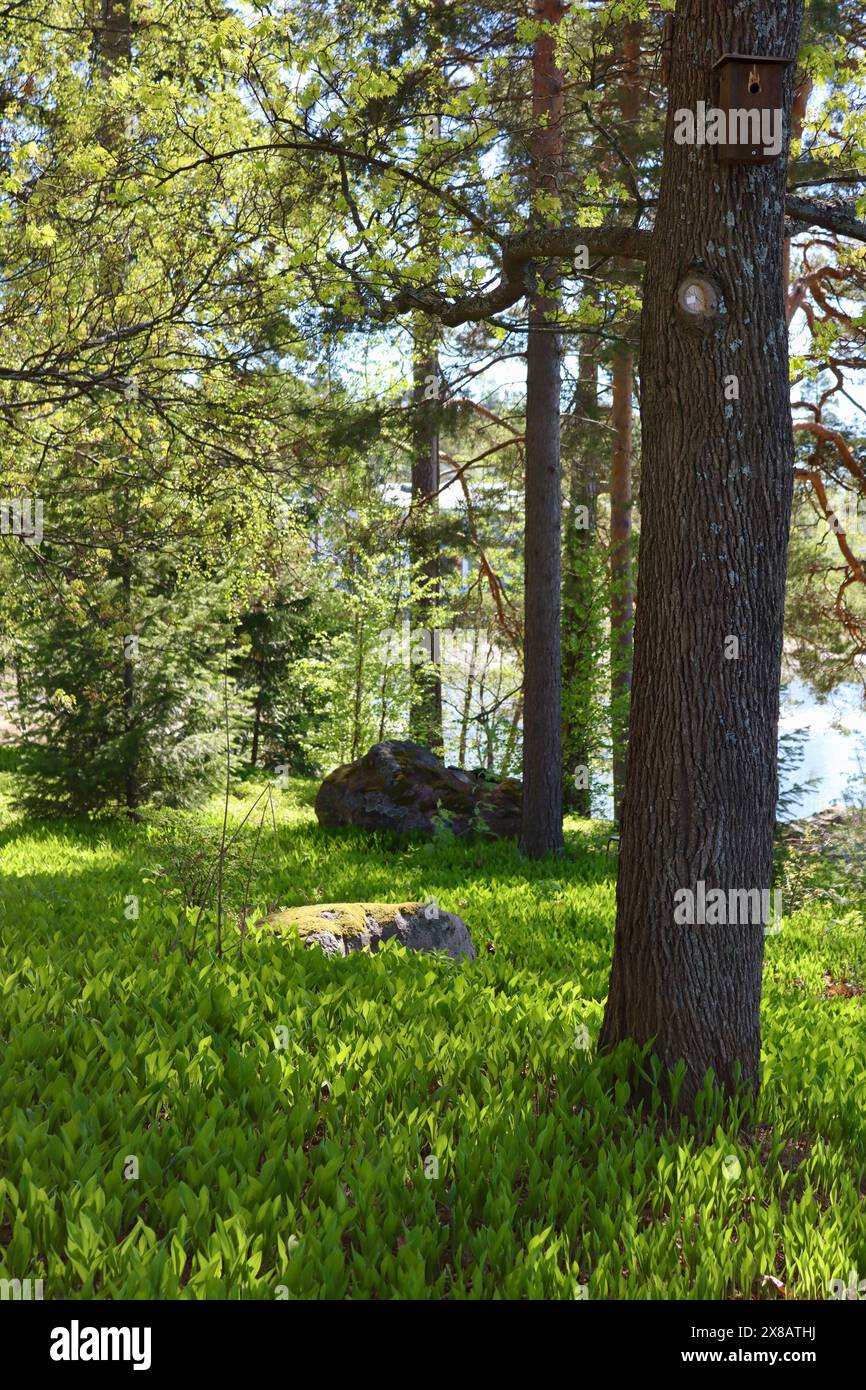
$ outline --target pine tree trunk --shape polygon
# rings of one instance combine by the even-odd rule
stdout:
[[[668,116],[660,197],[646,273],[641,338],[642,422],[641,539],[629,758],[622,819],[614,961],[600,1045],[608,1049],[623,1040],[650,1041],[665,1064],[687,1063],[679,1104],[688,1109],[709,1069],[726,1092],[733,1088],[738,1068],[750,1087],[758,1088],[763,925],[678,926],[673,917],[677,889],[766,889],[770,883],[777,782],[776,752],[787,542],[794,476],[782,262],[786,152],[767,165],[720,164],[715,148],[673,143],[673,112],[716,98],[710,64],[725,52],[796,57],[803,0],[756,0],[737,15],[724,0],[679,0],[674,27]],[[677,308],[677,289],[690,271],[714,281],[721,301],[704,321]],[[790,111],[792,72],[787,70],[784,110]],[[725,399],[733,376],[738,378],[739,400]]]
[[[591,815],[591,790],[588,773],[597,742],[594,730],[598,715],[595,698],[596,663],[599,655],[599,574],[594,561],[597,542],[597,492],[596,459],[599,443],[597,430],[598,398],[599,339],[588,333],[581,340],[578,380],[574,401],[574,423],[568,434],[570,454],[569,503],[566,519],[562,583],[563,781],[565,803],[584,819]],[[588,769],[586,778],[578,774],[578,769]]]
[[[633,655],[632,494],[632,460],[633,416],[632,398],[633,354],[626,342],[618,342],[614,349],[612,372],[612,422],[614,433],[610,488],[610,630],[612,779],[614,819],[619,823],[625,783]],[[625,25],[623,48],[624,66],[619,102],[623,124],[621,146],[626,154],[632,156],[636,145],[636,127],[640,110],[640,24],[631,21]],[[620,326],[623,335],[630,333],[631,325],[627,321]]]
[[[633,595],[631,549],[632,503],[632,384],[633,356],[629,348],[619,343],[614,352],[612,379],[614,441],[610,485],[610,538],[611,729],[614,818],[620,820],[626,770],[628,712],[632,679],[633,637]]]
[[[437,611],[440,599],[440,564],[435,523],[438,507],[437,496],[440,478],[438,409],[437,402],[439,366],[428,322],[419,323],[414,370],[415,422],[411,479],[413,522],[410,542],[416,591],[411,603],[410,712],[411,737],[440,755],[444,752],[440,639]]]
[[[355,657],[352,711],[351,760],[353,761],[360,755],[362,734],[365,666],[365,655],[364,644],[365,636],[363,615],[357,603],[354,608],[352,621]],[[357,579],[357,565],[355,556],[353,551],[350,555],[350,562],[353,578]]]
[[[555,279],[544,266],[538,272],[542,288],[530,297],[527,359],[525,521],[524,573],[525,581],[523,800],[520,842],[521,852],[533,858],[562,850],[560,582],[561,519],[560,430],[560,338],[551,328],[551,318],[556,309]],[[562,154],[562,74],[556,63],[555,34],[548,30],[536,37],[533,58],[533,86],[532,193],[556,194]],[[561,0],[539,0],[534,15],[556,27],[564,13]]]

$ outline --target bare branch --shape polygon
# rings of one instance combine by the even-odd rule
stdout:
[[[806,199],[790,194],[786,198],[785,207],[788,217],[795,222],[818,227],[866,243],[866,224],[855,217],[848,207],[838,201],[828,200]]]

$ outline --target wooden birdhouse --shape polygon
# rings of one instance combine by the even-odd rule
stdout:
[[[784,73],[791,60],[783,57],[765,57],[732,53],[721,56],[712,67],[718,78],[718,106],[725,119],[719,132],[718,149],[720,161],[730,163],[766,163],[778,158],[782,151],[784,124]]]

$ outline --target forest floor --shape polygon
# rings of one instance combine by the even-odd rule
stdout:
[[[616,862],[604,823],[569,821],[565,858],[532,866],[510,844],[390,843],[378,837],[323,832],[312,815],[313,784],[297,783],[277,797],[276,828],[263,830],[249,894],[256,909],[318,901],[435,899],[469,923],[479,953],[473,964],[411,954],[397,947],[338,959],[253,931],[241,959],[235,922],[226,929],[224,958],[214,959],[215,921],[203,920],[195,960],[169,949],[179,918],[150,872],[165,857],[156,827],[96,820],[43,824],[21,819],[5,801],[0,827],[0,947],[3,959],[0,1090],[0,1276],[44,1279],[45,1297],[438,1298],[826,1298],[831,1279],[866,1278],[866,1083],[863,985],[866,967],[862,904],[823,895],[808,864],[796,860],[782,933],[766,938],[763,1087],[755,1115],[674,1130],[629,1109],[629,1057],[596,1057],[612,942]],[[235,826],[258,788],[239,786],[229,808]],[[195,819],[219,833],[221,809],[217,801]],[[256,831],[251,819],[240,842],[250,852]]]

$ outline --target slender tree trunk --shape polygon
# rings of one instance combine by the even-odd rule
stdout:
[[[123,691],[124,726],[128,741],[125,751],[126,764],[124,774],[125,799],[128,818],[139,820],[138,807],[140,803],[139,756],[136,705],[135,674],[135,647],[128,644],[130,639],[136,636],[130,631],[132,624],[132,585],[131,562],[129,556],[125,554],[122,564],[122,581],[124,608],[127,630],[124,636]]]
[[[738,11],[722,0],[678,0],[673,36],[669,105],[659,206],[646,272],[642,326],[642,476],[640,576],[628,769],[622,817],[614,959],[600,1045],[607,1049],[626,1039],[649,1042],[665,1064],[687,1063],[679,1104],[689,1109],[709,1070],[728,1093],[739,1071],[751,1088],[758,1086],[763,925],[678,925],[674,916],[677,890],[719,889],[730,890],[769,889],[777,786],[776,752],[787,542],[794,474],[782,253],[787,150],[767,165],[721,164],[713,147],[678,145],[673,140],[674,111],[716,98],[711,65],[723,52],[796,57],[803,0],[757,0]],[[706,305],[706,316],[684,308],[678,294],[689,274],[707,282],[688,302]],[[790,112],[791,69],[787,71],[784,110]],[[735,376],[740,398],[730,398]]]
[[[632,450],[633,428],[632,385],[634,360],[631,348],[622,340],[614,348],[612,368],[612,423],[614,431],[610,489],[610,633],[612,774],[614,818],[619,823],[625,782],[633,654],[632,495]],[[624,60],[623,79],[619,99],[623,125],[621,141],[624,152],[631,157],[636,147],[636,126],[640,109],[640,25],[631,21],[625,28],[623,50]],[[630,331],[631,325],[627,321],[620,326],[624,335]]]
[[[478,645],[478,629],[474,627],[473,632],[471,653],[461,713],[461,717],[458,756],[458,766],[462,768],[465,766],[469,717],[471,706],[471,701],[474,682]]]
[[[383,671],[380,692],[380,712],[377,741],[380,742],[384,740],[385,736],[386,713],[388,706],[388,684],[390,667],[387,661]]]
[[[560,432],[560,340],[549,322],[557,306],[555,276],[542,267],[538,278],[544,287],[530,296],[527,360],[525,523],[525,588],[523,797],[520,849],[533,859],[562,849],[560,581],[561,515]],[[550,26],[535,39],[533,62],[533,132],[531,164],[534,194],[556,195],[562,155],[563,75],[556,62],[555,29],[564,14],[561,0],[538,0],[534,15]]]
[[[13,667],[15,679],[15,716],[14,723],[16,735],[19,737],[28,735],[28,729],[25,718],[24,711],[26,707],[26,700],[24,696],[24,681],[21,658],[16,644],[13,659]]]
[[[138,820],[141,795],[139,771],[140,746],[137,726],[135,660],[135,646],[127,643],[128,637],[137,639],[132,620],[132,559],[124,528],[123,539],[116,556],[120,567],[125,623],[122,677],[123,693],[122,697],[124,729],[127,737],[125,750],[124,791],[127,814],[130,819]],[[128,64],[131,56],[131,0],[100,0],[99,18],[93,29],[93,56],[95,64],[103,78],[109,78]],[[114,148],[122,137],[122,129],[116,120],[104,119],[99,136],[107,150]],[[120,507],[128,514],[128,498],[123,494]]]
[[[633,634],[633,594],[631,544],[632,510],[632,388],[633,354],[625,345],[618,344],[614,352],[612,375],[612,419],[614,438],[610,488],[610,540],[611,727],[614,817],[619,822],[625,782],[629,704],[632,680]]]
[[[574,403],[574,419],[567,435],[570,455],[569,504],[565,520],[564,566],[562,579],[563,763],[564,800],[581,817],[591,816],[591,790],[588,772],[597,743],[594,727],[597,721],[595,682],[600,640],[599,583],[601,576],[596,565],[597,529],[597,478],[596,474],[598,399],[599,339],[587,333],[581,340],[578,380]],[[587,769],[586,778],[577,769]]]
[[[500,776],[503,780],[509,773],[514,757],[520,723],[522,716],[522,699],[518,698],[515,703],[511,719],[500,771]]]
[[[251,764],[253,767],[257,766],[258,752],[260,739],[262,706],[263,694],[261,688],[257,692],[254,707],[254,721],[252,737],[251,756]]]
[[[410,545],[413,563],[413,584],[418,587],[411,604],[410,713],[410,731],[413,738],[441,756],[444,751],[440,639],[437,612],[440,600],[440,563],[436,533],[437,499],[440,478],[438,404],[439,365],[429,322],[417,324],[416,354],[414,364],[415,426],[411,484],[411,493],[414,512]]]
[[[813,86],[812,79],[804,75],[794,91],[792,102],[791,125],[791,141],[800,139]],[[798,298],[790,291],[790,266],[791,238],[787,235],[784,240],[783,257],[783,281],[786,297],[786,320],[790,323],[799,306]]]
[[[356,611],[353,618],[353,627],[355,654],[355,664],[352,715],[351,760],[359,756],[361,745],[364,679],[365,670],[364,653],[364,620]]]
[[[432,322],[420,316],[416,320],[413,364],[415,421],[411,486],[414,521],[410,542],[413,564],[413,584],[420,586],[411,604],[410,627],[410,730],[412,737],[439,755],[444,756],[440,634],[438,624],[441,570],[436,530],[440,476],[439,453],[439,388],[440,378],[436,333]],[[437,114],[429,118],[433,141],[439,140],[440,122]]]

